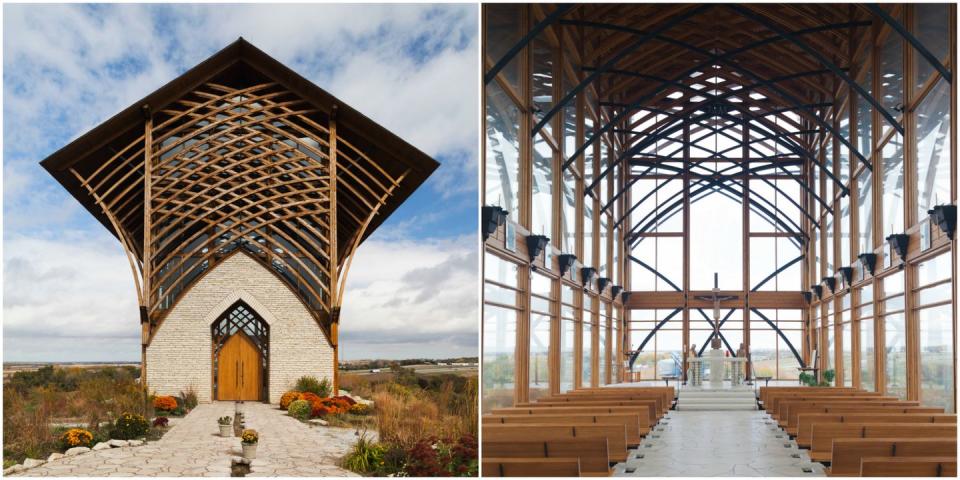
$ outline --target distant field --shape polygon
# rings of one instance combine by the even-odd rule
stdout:
[[[94,368],[113,367],[130,366],[139,367],[141,362],[38,362],[34,363],[28,362],[5,362],[3,365],[3,379],[5,381],[15,373],[19,371],[34,371],[44,366],[51,365],[58,368],[80,368],[85,369]]]
[[[478,366],[462,366],[442,365],[423,364],[419,365],[413,365],[405,366],[402,368],[413,369],[415,373],[425,375],[454,373],[466,376],[476,376],[478,373]],[[390,373],[390,368],[382,368],[380,369],[346,370],[341,370],[341,374],[360,375],[369,375],[386,374]]]

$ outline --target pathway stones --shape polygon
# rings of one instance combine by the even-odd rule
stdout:
[[[240,439],[219,437],[217,419],[222,416],[234,416],[234,402],[216,402],[200,405],[183,418],[171,423],[172,427],[160,440],[131,448],[143,442],[129,441],[126,446],[97,451],[70,449],[76,452],[24,471],[19,471],[18,476],[183,476],[230,477],[232,457],[241,456]],[[359,437],[353,429],[311,426],[290,417],[273,405],[258,403],[244,403],[243,408],[246,426],[258,430],[260,437],[256,459],[251,461],[249,476],[357,476],[338,466],[341,458],[348,452]]]

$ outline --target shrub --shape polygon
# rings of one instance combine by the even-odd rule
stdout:
[[[169,423],[169,419],[168,418],[163,416],[158,416],[160,417],[156,417],[152,423],[153,428],[154,427],[163,428],[167,427]]]
[[[181,391],[180,396],[183,405],[186,410],[191,410],[195,408],[198,404],[198,397],[196,392],[193,386],[189,386],[186,392]]]
[[[326,378],[319,380],[316,377],[307,375],[299,378],[296,383],[296,390],[302,392],[308,392],[313,393],[320,397],[326,397],[330,395],[331,388],[330,381]]]
[[[440,462],[439,448],[435,448],[433,439],[423,439],[416,442],[407,452],[407,460],[403,471],[409,476],[414,477],[435,477],[444,475],[444,470]]]
[[[372,473],[382,465],[384,454],[386,449],[383,445],[371,442],[365,434],[357,440],[352,449],[343,460],[342,466],[351,471],[362,474]]]
[[[176,398],[172,396],[156,396],[153,401],[153,405],[156,410],[164,412],[172,412],[178,409],[178,403]]]
[[[322,402],[315,402],[311,404],[311,409],[310,416],[314,418],[321,417],[334,413],[334,409],[327,405]]]
[[[356,415],[368,415],[372,412],[372,408],[366,404],[362,404],[356,403],[358,404],[351,405],[349,409],[348,408],[348,413]]]
[[[242,431],[241,438],[243,444],[249,445],[258,443],[259,436],[257,431],[253,429],[246,429]]]
[[[297,400],[292,402],[291,402],[288,408],[288,414],[292,417],[296,418],[300,420],[305,420],[309,418],[311,413],[312,407],[311,403],[305,400]]]
[[[281,396],[280,403],[280,408],[286,410],[291,402],[302,399],[302,393],[298,391],[288,391]]]
[[[137,439],[145,436],[149,430],[150,424],[142,415],[127,413],[123,413],[115,422],[111,435],[114,438],[124,440]]]
[[[313,403],[318,402],[322,400],[322,398],[316,394],[311,392],[306,392],[301,394],[301,398],[300,399],[304,400],[310,403]]]
[[[72,428],[63,433],[60,439],[63,448],[67,449],[75,447],[91,447],[93,440],[93,434],[86,429]]]

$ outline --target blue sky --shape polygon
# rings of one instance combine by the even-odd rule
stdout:
[[[3,35],[4,313],[4,361],[71,361],[124,360],[139,359],[139,327],[132,276],[119,243],[39,166],[39,160],[169,81],[241,36],[441,162],[434,175],[361,246],[349,277],[341,327],[343,358],[400,358],[430,356],[477,355],[477,265],[476,242],[477,188],[477,6],[471,5],[4,5]]]

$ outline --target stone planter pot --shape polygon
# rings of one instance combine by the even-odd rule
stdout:
[[[233,426],[228,424],[229,425],[224,425],[220,424],[219,427],[220,436],[225,437],[232,437],[233,435]]]
[[[247,459],[255,459],[256,457],[257,444],[242,444],[242,456]]]

